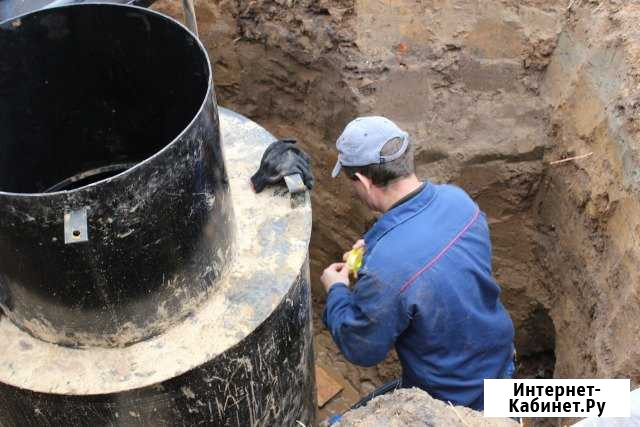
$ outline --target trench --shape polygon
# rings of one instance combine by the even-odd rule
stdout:
[[[338,258],[376,219],[356,201],[343,180],[331,180],[328,174],[335,159],[334,142],[344,125],[356,115],[385,114],[407,129],[415,140],[417,175],[438,183],[453,183],[465,189],[488,215],[492,236],[494,273],[516,328],[517,376],[523,378],[631,378],[632,388],[640,384],[640,349],[635,343],[640,332],[640,216],[640,160],[637,115],[640,110],[640,36],[636,27],[640,9],[611,2],[479,2],[475,6],[451,0],[434,5],[428,2],[348,0],[235,1],[199,3],[200,34],[213,59],[218,101],[267,127],[276,137],[294,137],[313,158],[317,182],[313,193],[314,233],[310,250],[316,363],[343,388],[319,410],[319,419],[344,411],[364,395],[400,374],[398,359],[392,351],[386,361],[371,369],[353,366],[343,358],[321,321],[325,295],[318,281],[321,269]],[[9,145],[13,153],[0,159],[10,191],[35,192],[71,189],[116,175],[158,148],[137,143],[135,153],[119,151],[117,141],[111,145],[68,132],[79,128],[71,116],[60,121],[61,131],[78,145],[43,156],[85,157],[83,150],[98,156],[89,163],[51,161],[73,168],[46,170],[28,153],[50,147],[33,123],[19,123],[24,138]],[[179,79],[188,93],[198,79],[184,79],[182,66],[163,70],[152,62],[154,84],[145,86],[147,75],[140,75],[136,86],[148,91],[121,106],[82,104],[89,99],[80,85],[65,99],[53,98],[43,85],[38,114],[54,122],[59,105],[73,101],[81,109],[109,110],[140,123],[155,115],[193,114],[194,104],[172,92],[159,99],[157,89]],[[131,138],[153,140],[176,136],[175,123],[159,119],[166,126],[151,136],[133,132]],[[156,8],[180,18],[177,2],[160,1]],[[12,156],[28,159],[23,165],[11,164]],[[110,123],[103,123],[104,133],[115,134]],[[39,84],[48,85],[45,77],[36,75]],[[158,105],[172,109],[164,114]]]
[[[320,418],[345,410],[361,396],[401,373],[393,352],[384,363],[372,368],[354,367],[341,356],[321,322],[324,294],[318,280],[323,267],[336,260],[375,220],[355,201],[343,181],[330,179],[329,172],[335,160],[334,141],[345,124],[357,115],[382,114],[399,122],[415,139],[417,175],[435,182],[451,182],[464,188],[488,215],[492,237],[494,274],[503,291],[501,298],[515,322],[519,378],[631,378],[633,389],[640,381],[640,351],[631,344],[640,331],[640,278],[634,266],[639,261],[640,221],[634,213],[639,205],[637,166],[638,128],[632,116],[638,111],[637,66],[628,56],[640,43],[632,23],[638,13],[632,7],[590,2],[530,2],[483,2],[474,6],[446,0],[440,6],[402,2],[336,1],[321,2],[303,1],[276,8],[269,1],[239,2],[234,6],[204,3],[199,6],[200,34],[214,61],[219,102],[256,120],[278,137],[294,137],[312,156],[318,185],[313,193],[314,229],[310,251],[316,360],[344,389],[320,409]],[[156,7],[180,18],[180,8],[162,0]],[[585,159],[557,163],[553,161],[590,153]]]

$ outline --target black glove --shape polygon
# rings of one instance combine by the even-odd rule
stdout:
[[[309,156],[295,145],[296,140],[279,140],[270,144],[264,153],[258,171],[251,177],[251,181],[256,192],[259,193],[269,184],[274,184],[281,180],[286,176],[294,174],[300,174],[304,183],[308,189],[312,189],[314,184],[314,179],[311,169],[311,161]]]

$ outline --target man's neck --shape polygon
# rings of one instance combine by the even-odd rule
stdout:
[[[419,188],[423,183],[413,174],[408,177],[399,179],[391,183],[385,188],[382,203],[383,213],[388,211],[396,203]]]

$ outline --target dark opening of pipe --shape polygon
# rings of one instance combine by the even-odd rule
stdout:
[[[106,170],[92,175],[86,173],[115,165],[134,164],[151,156],[168,144],[186,127],[198,111],[208,84],[208,64],[193,39],[185,36],[173,25],[163,25],[160,19],[151,20],[141,13],[125,13],[117,7],[76,7],[71,8],[49,9],[48,13],[31,14],[0,26],[0,139],[3,143],[0,158],[0,191],[19,193],[38,193],[57,188],[63,181],[74,188],[109,176]],[[112,31],[95,31],[94,28],[110,28]],[[80,176],[84,179],[71,179]]]

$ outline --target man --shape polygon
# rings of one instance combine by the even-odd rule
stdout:
[[[349,271],[345,263],[335,263],[325,269],[321,279],[327,293],[324,320],[340,350],[349,361],[360,366],[372,366],[382,361],[394,344],[402,365],[401,387],[420,387],[436,398],[479,410],[483,409],[483,378],[510,378],[513,372],[513,326],[509,315],[499,300],[500,289],[493,278],[491,268],[491,244],[485,216],[465,192],[457,187],[419,181],[414,172],[413,151],[408,134],[384,117],[362,117],[350,122],[337,141],[338,161],[332,174],[334,178],[343,170],[351,181],[358,196],[370,209],[383,215],[354,247],[365,245],[364,262],[354,286],[350,289]]]

